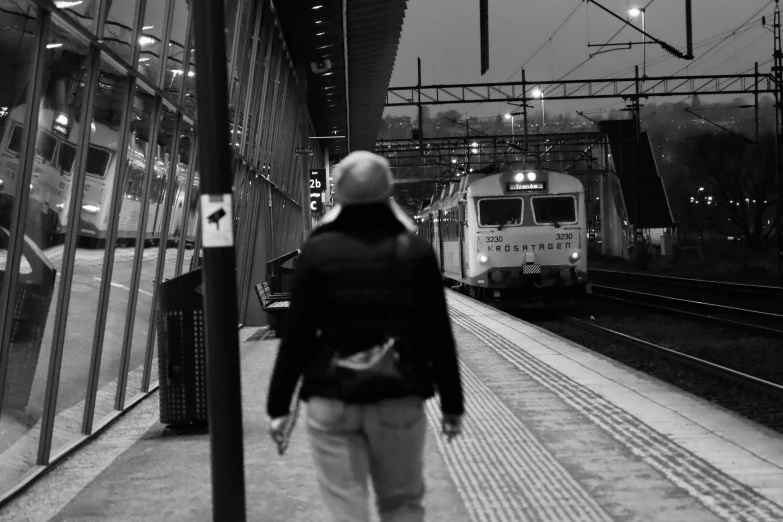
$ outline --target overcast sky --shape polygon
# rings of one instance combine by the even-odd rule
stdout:
[[[597,49],[586,45],[605,43],[623,24],[596,6],[580,0],[489,0],[490,69],[483,77],[480,73],[479,0],[409,0],[395,66],[390,87],[415,85],[417,77],[417,56],[422,59],[423,84],[444,83],[497,82],[520,79],[519,68],[543,43],[547,44],[525,67],[528,81],[559,79]],[[755,61],[762,63],[772,58],[773,32],[760,26],[761,16],[765,15],[769,26],[772,22],[774,0],[693,0],[693,47],[703,41],[739,27],[757,11],[764,8],[750,23],[704,57],[717,40],[694,50],[695,60],[689,61],[673,58],[656,45],[647,45],[647,76],[669,75],[688,65],[680,74],[721,74],[743,72],[753,67]],[[645,20],[646,32],[682,50],[686,47],[685,0],[598,0],[600,4],[622,16],[627,16],[628,7],[647,5]],[[630,50],[619,50],[598,55],[566,78],[570,79],[599,78],[615,75],[630,67],[622,76],[633,77],[633,65],[642,65],[642,46],[635,46]],[[547,113],[595,109],[612,105],[611,99],[590,101],[552,102],[546,106]],[[432,114],[450,107],[478,117],[506,112],[510,106],[498,104],[469,105],[432,107]],[[626,27],[612,42],[641,41],[641,34]],[[415,109],[386,109],[389,114],[415,114]],[[550,36],[574,9],[578,10],[549,42]],[[653,66],[649,63],[663,56],[670,58]],[[761,67],[762,73],[771,70],[769,63]],[[704,97],[703,103],[718,99]],[[641,26],[641,15],[636,21]]]

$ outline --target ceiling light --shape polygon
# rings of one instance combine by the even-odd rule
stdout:
[[[83,1],[81,0],[77,0],[79,1],[55,1],[55,7],[61,9],[75,6],[83,3]]]
[[[155,27],[152,25],[148,25],[150,26],[143,26],[143,30],[149,30]]]
[[[324,32],[319,32],[321,33],[317,33],[316,36],[321,36],[325,34]]]
[[[323,7],[323,5],[316,5],[318,6],[313,6],[312,8],[313,10],[317,10]]]
[[[155,43],[155,39],[146,36],[142,36],[141,38],[140,36],[139,42],[142,46],[147,45],[149,45]]]
[[[320,21],[315,21],[315,24],[320,24],[324,22],[322,21],[318,20]]]
[[[63,45],[63,43],[49,43],[51,44],[47,44],[46,48],[48,49],[52,49],[62,47]]]

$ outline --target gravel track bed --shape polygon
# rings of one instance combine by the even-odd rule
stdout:
[[[779,384],[783,384],[783,348],[779,339],[747,334],[727,326],[708,326],[703,323],[649,311],[642,308],[629,309],[629,305],[599,302],[590,302],[563,312],[625,334],[719,364]],[[599,333],[559,320],[556,314],[537,314],[521,313],[516,315],[634,369],[650,375],[777,431],[783,433],[783,406],[779,399],[741,386],[662,357],[655,357],[650,353],[637,347]]]

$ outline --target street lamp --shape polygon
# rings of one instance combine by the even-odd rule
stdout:
[[[514,114],[508,113],[507,112],[504,116],[505,119],[510,119],[511,121],[512,141],[514,140]]]
[[[637,17],[641,14],[643,37],[642,46],[643,44],[643,72],[642,76],[646,78],[646,54],[645,15],[645,9],[635,7],[628,10],[628,14],[632,19]]]
[[[542,126],[546,126],[545,119],[545,114],[544,95],[543,91],[537,87],[531,93],[534,98],[541,98],[542,108]]]

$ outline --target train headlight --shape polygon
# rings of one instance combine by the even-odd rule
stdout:
[[[478,255],[478,261],[483,264],[487,263],[489,261],[489,257],[486,254],[482,253]]]
[[[573,263],[577,262],[580,258],[581,256],[579,252],[577,251],[575,251],[571,253],[569,257],[569,260]]]
[[[521,172],[515,174],[515,181],[520,182],[524,181],[525,177],[525,174]]]
[[[83,211],[86,212],[90,214],[96,214],[100,210],[100,206],[90,204],[86,204],[82,206]]]
[[[535,181],[537,176],[535,172],[529,172],[527,175],[527,179],[530,181]]]

